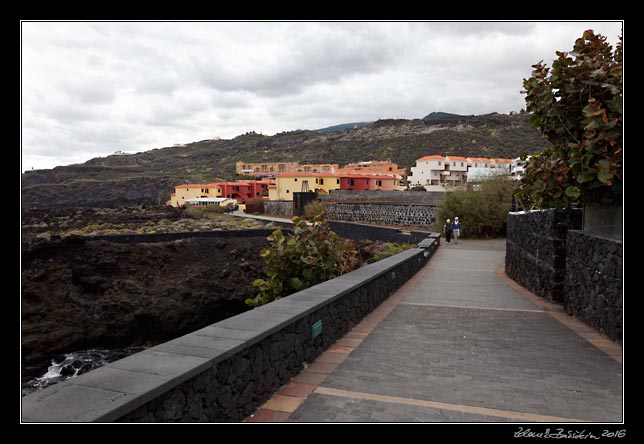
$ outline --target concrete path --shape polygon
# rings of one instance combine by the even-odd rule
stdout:
[[[505,240],[481,241],[462,240],[459,244],[442,245],[426,267],[379,308],[287,385],[247,421],[336,422],[539,422],[552,423],[585,421],[596,422],[622,422],[622,377],[621,348],[562,312],[561,307],[541,300],[507,278],[503,271]]]

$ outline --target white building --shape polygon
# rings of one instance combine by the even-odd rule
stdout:
[[[524,162],[519,157],[513,160],[510,166],[510,173],[514,180],[520,180],[524,172],[525,165],[531,156],[528,156]]]
[[[429,191],[444,190],[445,185],[456,185],[483,179],[495,175],[512,175],[514,162],[510,159],[495,158],[497,159],[454,156],[431,155],[418,159],[415,167],[411,167],[411,174],[407,179],[410,186],[423,186]]]
[[[445,169],[445,159],[439,155],[430,155],[416,160],[416,166],[411,168],[411,174],[407,179],[410,186],[423,186],[442,185],[444,182],[442,173]]]

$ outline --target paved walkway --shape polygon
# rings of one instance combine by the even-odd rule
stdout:
[[[457,245],[442,245],[426,267],[273,397],[247,421],[252,422],[522,422],[622,422],[622,377],[621,348],[564,313],[558,305],[547,303],[508,279],[503,272],[505,241],[479,241],[463,240]]]

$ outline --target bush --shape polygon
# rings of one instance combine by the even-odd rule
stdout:
[[[512,195],[517,186],[516,181],[499,175],[474,184],[470,184],[467,190],[447,192],[445,198],[439,208],[433,230],[441,232],[447,218],[453,221],[454,217],[458,217],[462,224],[462,236],[474,238],[481,238],[505,236],[506,232],[507,216],[512,206]]]
[[[202,219],[204,217],[203,210],[200,208],[196,207],[188,206],[183,213],[184,217],[191,219],[198,220]]]
[[[252,284],[260,290],[257,297],[244,301],[251,306],[260,306],[351,271],[358,266],[357,248],[355,243],[341,238],[331,230],[320,210],[312,216],[312,220],[310,224],[304,219],[297,217],[293,219],[293,234],[285,237],[280,229],[275,230],[268,238],[271,245],[260,252],[267,265],[267,277],[263,279],[258,279]]]

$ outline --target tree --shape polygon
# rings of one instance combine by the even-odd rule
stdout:
[[[622,39],[621,35],[615,50],[606,42],[606,38],[587,29],[575,43],[572,52],[556,52],[558,57],[549,69],[542,61],[533,66],[532,76],[523,82],[528,112],[532,113],[531,123],[541,131],[553,146],[533,156],[527,161],[520,188],[515,196],[525,208],[555,208],[568,207],[576,203],[586,204],[590,203],[621,204],[623,171],[622,162]]]

